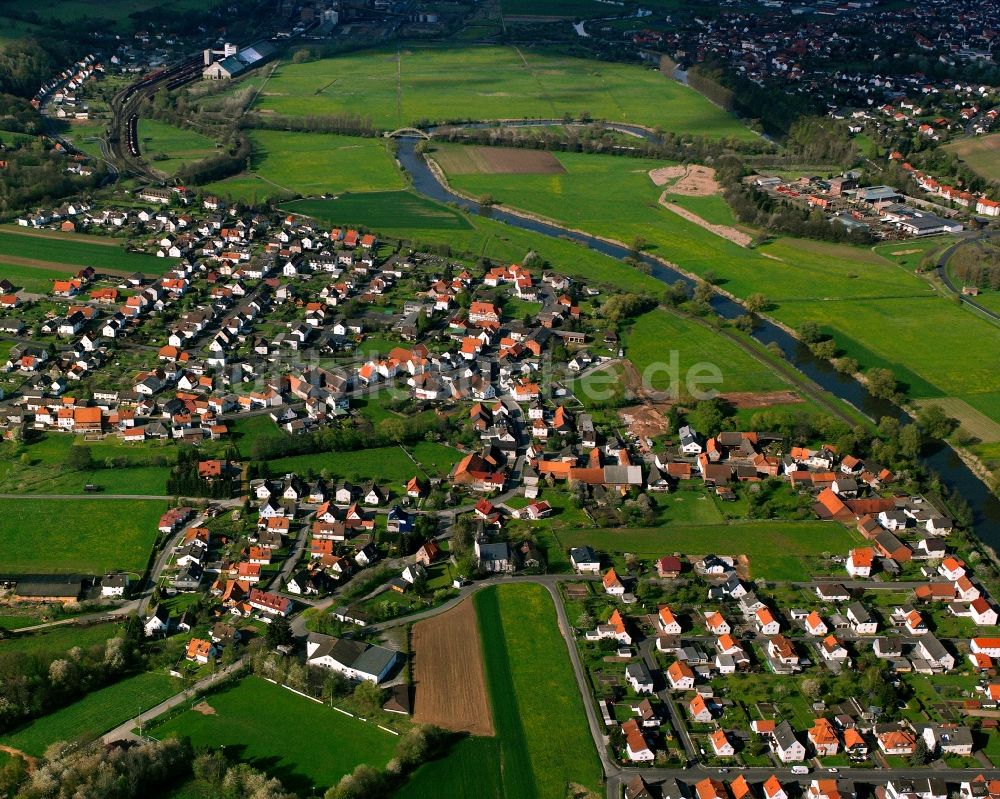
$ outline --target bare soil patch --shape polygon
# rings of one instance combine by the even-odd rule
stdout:
[[[650,404],[644,404],[620,409],[619,416],[636,438],[651,438],[669,433],[669,421],[663,412],[668,406],[658,406]]]
[[[445,173],[452,174],[560,174],[566,170],[553,153],[546,151],[496,147],[462,147],[433,152],[433,156]]]
[[[715,169],[700,165],[687,165],[664,167],[650,171],[649,176],[656,186],[670,186],[670,193],[678,195],[691,196],[708,196],[717,194],[721,192],[721,187],[715,178]]]
[[[899,250],[889,253],[894,256],[902,256],[914,254],[921,252],[917,249],[907,249],[905,250]]]
[[[449,730],[467,732],[475,735],[492,736],[494,731],[476,615],[472,600],[466,599],[447,612],[415,624],[412,629],[413,664],[412,669],[415,690],[413,719],[416,723],[436,725]]]
[[[694,213],[674,203],[669,202],[665,199],[667,192],[660,196],[660,204],[672,212],[722,238],[726,239],[742,247],[749,247],[753,240],[751,235],[730,226],[711,223]],[[670,192],[677,193],[672,188]]]
[[[773,405],[799,403],[804,402],[803,398],[795,391],[776,391],[772,392],[736,392],[721,394],[720,397],[738,409],[751,408],[765,408]]]
[[[191,707],[193,711],[207,716],[212,715],[216,715],[216,710],[205,701],[203,701]]]

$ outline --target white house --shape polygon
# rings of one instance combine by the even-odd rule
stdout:
[[[365,680],[378,684],[386,678],[398,660],[399,652],[360,641],[345,639],[311,632],[307,640],[306,654],[308,665],[326,668],[337,672],[352,680],[360,681]]]

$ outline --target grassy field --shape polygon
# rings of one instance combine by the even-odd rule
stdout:
[[[720,392],[767,391],[787,389],[788,385],[777,377],[767,366],[759,363],[738,347],[714,334],[695,322],[677,317],[660,310],[654,310],[638,318],[628,329],[623,339],[626,354],[642,376],[649,375],[649,382],[656,390],[672,390],[672,378],[667,371],[676,352],[678,368],[676,373],[681,380],[677,388],[682,396],[691,393],[685,381],[685,375],[697,376],[698,370],[706,365],[719,368],[722,378],[722,382],[701,384],[701,388]]]
[[[64,500],[0,499],[0,517],[5,521],[0,528],[0,547],[4,554],[0,568],[6,573],[80,573],[103,574],[115,568],[141,574],[145,569],[151,549],[158,534],[157,521],[166,508],[166,503],[159,501],[131,501],[90,499]]]
[[[656,70],[633,65],[564,57],[549,53],[514,47],[434,48],[413,47],[401,50],[375,50],[300,64],[283,63],[268,82],[257,103],[258,110],[291,115],[330,115],[362,113],[377,127],[392,129],[423,121],[442,121],[472,119],[561,118],[565,113],[654,126],[680,133],[751,140],[755,134],[695,91],[663,76]]]
[[[81,437],[50,433],[25,446],[18,446],[10,442],[0,442],[0,493],[84,494],[85,484],[99,485],[104,492],[113,494],[164,495],[169,469],[168,465],[150,466],[154,459],[162,459],[162,463],[173,463],[177,449],[168,442],[147,442],[127,444],[115,438],[84,444]],[[115,464],[128,464],[128,468],[92,468],[79,471],[67,469],[66,464],[72,446],[86,446],[90,451],[93,463],[103,467],[111,458]]]
[[[283,210],[310,216],[330,225],[356,225],[385,232],[391,235],[406,236],[408,231],[449,230],[472,230],[472,225],[464,214],[407,191],[379,191],[353,194],[348,193],[334,199],[308,199],[286,203],[282,206]]]
[[[76,148],[95,158],[103,158],[100,142],[96,139],[106,135],[107,123],[95,121],[67,123],[64,135]]]
[[[15,654],[36,657],[42,660],[50,660],[64,655],[75,646],[87,650],[94,647],[104,647],[108,639],[120,633],[119,625],[112,623],[85,626],[66,626],[53,628],[43,632],[29,633],[0,640],[0,656],[9,656]]]
[[[994,384],[990,368],[970,343],[995,338],[995,327],[936,293],[924,279],[912,273],[912,264],[891,253],[935,247],[934,243],[895,243],[886,259],[879,250],[783,237],[753,250],[742,249],[657,206],[659,191],[645,174],[657,162],[582,154],[558,153],[567,173],[548,175],[458,175],[451,179],[456,187],[475,195],[488,193],[501,202],[565,222],[570,226],[630,243],[638,236],[647,241],[647,250],[699,275],[712,276],[721,287],[741,297],[760,291],[772,302],[769,314],[795,328],[811,320],[826,328],[845,352],[858,359],[863,368],[888,365],[908,389],[909,397],[958,396],[997,420],[977,402],[977,396],[989,392]]]
[[[440,797],[461,797],[474,796],[483,799],[505,799],[516,794],[506,793],[502,755],[502,743],[496,738],[467,737],[455,744],[444,758],[429,762],[417,769],[406,784],[394,794],[395,799],[436,799]]]
[[[398,447],[382,447],[348,452],[335,452],[296,456],[270,461],[269,466],[272,474],[284,474],[290,472],[305,474],[311,469],[318,474],[324,470],[335,476],[355,480],[375,479],[392,484],[394,490],[401,491],[404,483],[415,475],[417,468],[403,450]],[[433,476],[444,476],[462,458],[461,453],[445,445],[429,442],[421,442],[412,449],[414,455]]]
[[[563,272],[581,280],[628,290],[661,293],[663,287],[657,280],[614,259],[569,241],[522,230],[482,217],[473,217],[448,207],[419,197],[409,192],[384,192],[341,196],[335,200],[304,200],[283,204],[282,210],[308,215],[327,225],[358,225],[427,246],[448,246],[453,253],[486,257],[499,261],[520,262],[529,251],[534,251]]]
[[[167,259],[159,259],[152,255],[127,252],[122,246],[107,246],[107,239],[99,240],[95,243],[90,243],[78,237],[63,239],[57,236],[43,236],[17,233],[15,229],[0,229],[0,262],[4,255],[25,258],[73,267],[93,266],[99,270],[113,270],[140,271],[150,274],[162,274],[168,267]]]
[[[806,559],[827,552],[843,552],[858,542],[859,537],[840,524],[824,522],[780,522],[751,522],[726,525],[669,525],[661,529],[587,530],[559,533],[559,540],[564,550],[583,545],[589,545],[601,551],[611,553],[631,552],[644,559],[655,559],[671,552],[681,552],[687,555],[703,555],[711,553],[734,556],[747,555],[751,579],[761,577],[771,580],[807,580],[811,576]]]
[[[35,756],[41,756],[48,745],[60,740],[69,741],[102,734],[183,689],[181,682],[162,673],[142,673],[86,695],[78,701],[44,717],[37,719],[13,733],[0,738],[0,742]]]
[[[216,141],[193,130],[179,127],[153,119],[141,118],[139,122],[138,133],[140,149],[145,159],[156,169],[169,174],[174,174],[181,166],[213,156],[216,152]]]
[[[393,755],[397,738],[379,729],[375,724],[359,721],[256,677],[249,677],[205,697],[213,712],[203,713],[191,709],[150,731],[157,738],[188,736],[196,748],[225,746],[227,755],[279,778],[288,789],[308,795],[313,786],[330,787],[362,761],[380,770]]]
[[[364,138],[327,134],[257,130],[250,134],[253,146],[250,173],[207,185],[204,189],[237,199],[250,200],[256,195],[261,200],[270,197],[398,190],[404,188],[404,179],[396,166],[390,142],[379,138]]]
[[[536,584],[496,586],[477,593],[474,600],[480,625],[496,729],[503,760],[503,795],[509,797],[535,797],[557,799],[566,796],[569,783],[575,783],[597,792],[601,781],[601,772],[564,641],[558,630],[555,608],[546,590]],[[552,745],[558,736],[558,746]]]
[[[18,289],[37,294],[47,294],[51,292],[54,279],[65,278],[71,275],[72,271],[68,268],[64,274],[55,270],[14,264],[7,264],[0,262],[0,278],[5,278],[15,285]]]
[[[984,178],[993,181],[1000,181],[1000,132],[988,135],[964,138],[945,145],[944,149],[949,151],[967,164],[971,169]]]

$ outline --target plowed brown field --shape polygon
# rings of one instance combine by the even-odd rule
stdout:
[[[491,737],[494,733],[476,614],[472,601],[466,599],[450,610],[436,617],[418,622],[412,629],[413,677],[415,688],[413,721],[423,724],[433,724],[446,729]]]

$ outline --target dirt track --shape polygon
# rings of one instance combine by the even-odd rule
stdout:
[[[729,226],[711,223],[690,211],[676,204],[666,201],[667,192],[660,197],[660,204],[674,213],[714,234],[730,241],[742,247],[749,247],[753,240],[749,234]]]
[[[455,731],[462,731],[477,735],[493,736],[494,731],[475,610],[471,599],[466,599],[447,612],[415,624],[412,629],[413,677],[415,688],[413,721],[423,724],[432,724]]]

